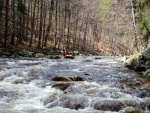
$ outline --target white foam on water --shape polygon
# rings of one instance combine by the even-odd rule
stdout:
[[[30,101],[26,101],[23,103],[24,102],[20,103],[16,103],[18,104],[14,107],[14,110],[31,110],[35,109],[36,110],[40,109],[44,109],[44,106],[43,105],[39,100],[35,101],[35,99],[30,99]]]

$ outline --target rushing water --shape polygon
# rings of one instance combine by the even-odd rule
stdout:
[[[150,113],[150,86],[149,82],[145,82],[145,79],[141,77],[133,71],[129,70],[118,63],[118,57],[100,57],[95,60],[95,56],[79,56],[75,59],[52,59],[44,58],[40,59],[30,58],[0,58],[0,113],[120,113],[129,107],[133,107],[143,109],[145,113]],[[85,79],[85,81],[72,82],[68,88],[63,91],[51,87],[55,82],[51,79],[56,76],[74,77],[79,76]],[[111,108],[109,111],[105,110],[100,110],[99,105],[104,104],[102,109],[105,109],[105,105]],[[119,108],[115,107],[119,106]]]

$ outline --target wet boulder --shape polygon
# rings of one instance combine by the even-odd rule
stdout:
[[[85,79],[85,78],[78,76],[74,76],[76,77],[68,77],[73,81],[84,81]]]
[[[144,111],[140,109],[131,107],[128,107],[124,109],[121,113],[144,113]]]
[[[54,81],[72,81],[70,78],[61,76],[57,76],[51,79]]]
[[[58,89],[62,90],[62,91],[68,88],[71,84],[71,82],[59,82],[54,84],[53,83],[52,87]]]
[[[80,97],[72,97],[74,98],[66,99],[63,105],[64,108],[75,109],[75,110],[82,109],[83,109],[88,106],[88,99],[83,97],[82,98]]]
[[[124,65],[130,69],[134,70],[138,72],[143,72],[147,71],[145,74],[146,75],[150,72],[148,71],[146,70],[150,69],[150,48],[149,48],[143,52],[140,52],[136,54],[129,57],[126,57],[124,61]]]
[[[145,50],[142,54],[142,58],[146,60],[150,60],[150,46],[149,48]]]
[[[12,80],[12,84],[19,84],[23,83],[24,79],[17,79],[13,81]]]
[[[42,53],[36,53],[35,56],[37,58],[42,58],[46,56]]]
[[[139,61],[141,54],[142,53],[138,53],[132,56],[128,57],[127,56],[124,62],[124,65],[130,69],[134,70],[139,71],[143,68],[143,67],[139,65]],[[138,69],[139,67],[139,70]],[[144,70],[145,72],[145,69]]]
[[[0,54],[2,56],[8,56],[6,57],[13,56],[11,55],[13,54],[8,51],[1,51]]]
[[[33,57],[34,55],[34,53],[26,50],[22,50],[18,52],[19,55],[25,57]]]
[[[130,107],[134,107],[138,106],[138,103],[136,101],[132,100],[124,100],[123,102],[126,106]]]
[[[79,76],[71,77],[65,77],[61,76],[57,76],[51,79],[54,81],[84,81],[86,79],[84,78]]]
[[[105,100],[103,101],[99,101],[94,105],[94,109],[98,110],[107,111],[116,111],[117,112],[124,108],[126,106],[120,101],[115,101],[109,100]]]

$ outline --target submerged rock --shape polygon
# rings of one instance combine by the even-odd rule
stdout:
[[[44,105],[46,105],[53,102],[53,101],[57,100],[57,95],[58,94],[54,93],[53,94],[47,97],[43,100]]]
[[[105,100],[103,101],[99,101],[94,105],[94,109],[98,110],[107,111],[116,111],[117,112],[124,108],[126,106],[120,101],[113,101],[109,100]]]
[[[12,84],[19,84],[23,83],[24,80],[22,79],[18,79],[13,81],[12,80]]]

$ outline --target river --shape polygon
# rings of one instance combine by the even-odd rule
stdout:
[[[138,74],[126,68],[120,64],[118,62],[119,57],[99,56],[77,56],[77,59],[59,59],[37,58],[0,58],[0,113],[122,113],[130,107],[141,109],[146,113],[150,113],[150,84],[146,81],[147,79],[143,78]],[[79,76],[84,78],[84,81],[76,81],[72,82],[68,88],[63,91],[52,87],[52,85],[56,83],[51,79],[56,76],[73,77]]]

